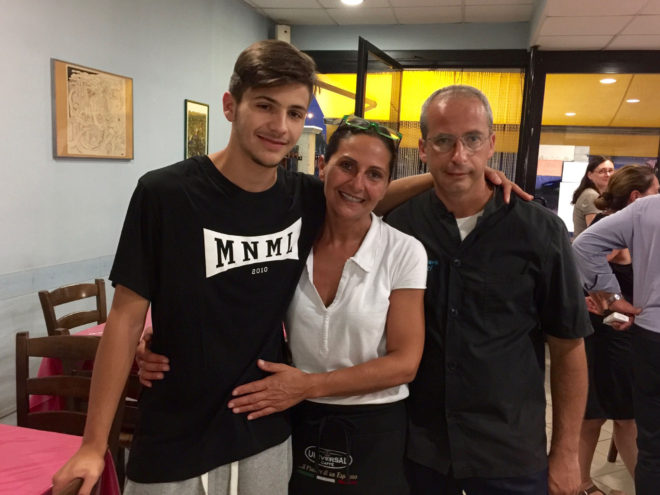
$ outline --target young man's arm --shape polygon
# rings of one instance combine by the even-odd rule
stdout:
[[[553,418],[551,446],[549,456],[549,466],[548,483],[550,495],[572,495],[577,493],[581,480],[578,458],[579,436],[586,403],[587,389],[587,366],[583,339],[561,339],[547,335],[551,361],[550,374]]]
[[[423,173],[425,174],[414,175],[394,180],[389,185],[385,195],[381,201],[376,205],[374,211],[377,215],[381,216],[386,214],[409,199],[429,189],[433,186],[433,181],[430,173]]]
[[[149,301],[123,286],[117,285],[112,305],[94,363],[88,413],[81,447],[53,477],[53,494],[55,495],[73,479],[81,477],[84,481],[78,495],[88,495],[104,469],[104,458],[108,443],[108,436],[118,403],[133,362],[136,347],[142,331]]]

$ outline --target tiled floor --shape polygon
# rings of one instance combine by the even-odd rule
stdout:
[[[609,449],[612,436],[612,421],[607,421],[602,428],[592,464],[591,472],[594,483],[607,494],[614,490],[619,490],[626,495],[635,495],[634,483],[619,456],[614,464],[607,461],[607,456]],[[550,439],[552,430],[552,405],[549,384],[549,357],[546,355],[546,394],[548,406],[546,410],[546,425],[548,439]]]

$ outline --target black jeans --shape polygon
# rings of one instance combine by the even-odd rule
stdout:
[[[635,471],[635,486],[637,495],[657,495],[660,491],[660,333],[647,330],[633,324],[631,331],[633,335],[634,375],[633,401],[638,432],[637,443],[639,452],[637,465]]]
[[[547,469],[540,472],[525,476],[505,478],[475,478],[455,479],[451,473],[444,474],[414,462],[408,460],[407,471],[411,492],[416,495],[461,495],[463,490],[468,495],[548,495],[548,473]]]

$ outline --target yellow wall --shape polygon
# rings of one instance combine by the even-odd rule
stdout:
[[[492,106],[495,124],[520,124],[524,75],[518,72],[496,72],[405,70],[402,75],[400,130],[403,135],[401,147],[416,148],[419,137],[418,123],[422,104],[436,89],[453,84],[467,84],[477,87],[485,93]],[[543,131],[540,144],[557,144],[590,146],[590,153],[616,156],[657,156],[659,136],[552,132]],[[354,112],[356,79],[356,74],[320,74],[321,81],[337,89],[331,90],[322,88],[317,99],[326,117],[340,117]],[[548,75],[548,79],[543,118],[545,125],[553,113],[551,101],[566,103],[566,95],[582,86],[588,85],[596,100],[597,91],[614,91],[596,82],[601,76],[597,74],[569,76],[565,75]],[[371,73],[367,78],[365,118],[388,123],[390,112],[390,94],[393,73]],[[518,145],[518,131],[498,130],[496,140],[496,151],[516,152]],[[627,75],[628,79],[635,78],[642,80],[638,75]],[[660,79],[658,75],[651,75],[655,78],[650,83]],[[597,99],[602,107],[606,106],[601,99]],[[584,113],[588,115],[597,113],[593,111]],[[585,100],[583,95],[577,100]]]
[[[659,136],[639,135],[622,135],[610,134],[551,132],[544,131],[541,133],[540,144],[557,145],[565,145],[586,146],[590,146],[590,154],[596,154],[608,156],[625,156],[654,157],[658,155]]]
[[[492,105],[495,124],[519,124],[521,115],[522,101],[523,75],[518,72],[425,71],[405,70],[402,76],[400,130],[403,135],[401,146],[409,148],[416,148],[420,136],[418,124],[422,105],[429,95],[439,88],[454,84],[468,84],[479,88],[485,93]],[[355,104],[355,91],[357,76],[353,74],[320,74],[319,78],[323,84],[317,96],[317,100],[326,118],[338,118],[354,112]],[[372,73],[367,78],[365,118],[388,123],[390,117],[392,73]],[[512,131],[498,132],[496,142],[496,151],[517,152],[518,143],[518,130]]]
[[[474,86],[483,91],[489,99],[492,106],[495,124],[518,124],[520,120],[522,104],[523,77],[521,73],[502,72],[428,71],[407,70],[403,72],[400,121],[418,121],[422,104],[436,89],[453,84],[466,84]],[[323,83],[336,87],[344,94],[322,87],[317,95],[317,100],[326,117],[340,117],[354,112],[355,103],[354,99],[357,76],[353,74],[320,74],[319,78]],[[368,73],[366,96],[368,108],[370,100],[375,102],[375,106],[367,111],[364,117],[374,120],[389,121],[390,92],[392,81],[392,73]]]

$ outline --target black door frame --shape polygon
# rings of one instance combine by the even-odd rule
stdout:
[[[373,55],[391,68],[396,71],[402,72],[404,68],[399,62],[362,37],[359,37],[358,44],[357,77],[355,103],[355,115],[364,117],[367,75],[369,71],[369,54]],[[397,114],[400,114],[400,98],[401,90],[399,77],[399,86],[396,96],[399,101],[396,102]]]

